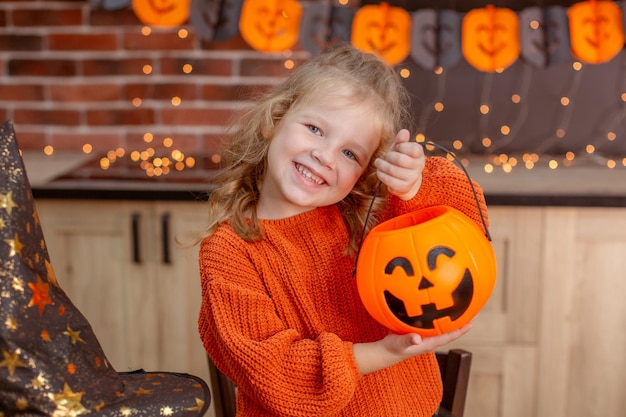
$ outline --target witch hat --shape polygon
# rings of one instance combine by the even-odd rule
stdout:
[[[182,417],[203,416],[209,407],[210,396],[207,384],[201,379],[193,375],[169,372],[117,372],[110,364],[86,318],[81,314],[58,284],[51,265],[32,194],[20,154],[12,124],[8,120],[0,126],[0,417],[27,416],[74,417],[81,415],[98,416],[141,416],[154,417],[167,416]]]

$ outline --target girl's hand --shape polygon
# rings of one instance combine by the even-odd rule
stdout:
[[[398,132],[394,144],[388,153],[382,158],[378,158],[374,163],[377,169],[377,176],[388,188],[389,192],[397,196],[401,199],[405,201],[412,199],[418,193],[422,180],[422,171],[425,165],[425,156],[422,146],[416,142],[409,142],[410,134],[408,130],[403,129]]]
[[[465,334],[471,328],[471,324],[467,324],[461,328],[441,335],[431,337],[423,338],[419,335],[413,333],[401,335],[397,334],[390,334],[381,340],[386,351],[393,355],[398,355],[399,358],[404,359],[425,353],[433,351],[440,347],[453,341]]]
[[[437,336],[425,338],[413,333],[401,335],[397,334],[390,334],[377,342],[365,343],[357,343],[353,345],[353,350],[358,368],[363,375],[383,369],[396,364],[406,359],[432,351],[459,338],[470,330],[472,324],[467,324],[461,328],[448,333]]]

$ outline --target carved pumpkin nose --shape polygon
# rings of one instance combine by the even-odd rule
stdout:
[[[426,278],[427,277],[422,277],[418,288],[421,290],[424,290],[430,288],[434,286],[435,285]]]

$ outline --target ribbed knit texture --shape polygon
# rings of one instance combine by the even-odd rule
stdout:
[[[432,417],[442,396],[441,380],[435,356],[431,353],[406,360],[394,366],[363,376],[358,371],[352,351],[352,343],[376,341],[384,337],[389,331],[371,318],[361,303],[352,273],[354,258],[342,255],[348,240],[347,230],[336,206],[329,206],[281,220],[262,220],[261,225],[264,238],[261,242],[249,243],[238,238],[227,223],[222,224],[214,234],[201,243],[200,264],[203,300],[199,318],[199,331],[206,350],[219,368],[238,385],[237,416],[275,416]],[[394,197],[389,200],[394,215],[434,205],[445,204],[459,209],[482,226],[474,197],[465,174],[451,162],[439,157],[427,158],[421,189],[414,199],[404,202]],[[486,213],[482,191],[477,186],[482,209]]]

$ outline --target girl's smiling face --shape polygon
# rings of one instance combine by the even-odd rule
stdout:
[[[347,196],[370,162],[372,156],[380,144],[381,129],[371,103],[355,103],[344,96],[334,95],[324,97],[318,95],[289,110],[278,124],[270,144],[267,157],[268,168],[263,182],[259,185],[260,195],[257,207],[257,217],[264,219],[276,219],[288,217],[312,210],[318,207],[332,205],[342,200]]]

